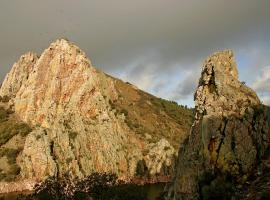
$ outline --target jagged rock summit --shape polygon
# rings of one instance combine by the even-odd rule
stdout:
[[[50,176],[62,177],[68,173],[70,177],[84,178],[94,172],[116,173],[118,177],[128,182],[136,178],[149,178],[154,181],[161,177],[170,176],[177,153],[175,149],[186,138],[192,118],[192,109],[186,109],[174,103],[157,98],[115,78],[109,76],[93,67],[86,55],[75,45],[65,39],[60,39],[50,45],[39,57],[33,53],[24,54],[14,65],[4,81],[0,90],[0,96],[8,100],[8,106],[13,110],[15,118],[22,121],[30,126],[32,131],[23,138],[22,149],[17,151],[16,163],[20,170],[14,181],[22,180],[41,181]],[[3,153],[8,144],[0,144]],[[15,140],[12,134],[9,139],[9,143]],[[1,169],[6,175],[10,172]],[[180,120],[178,115],[183,116]]]
[[[250,174],[268,147],[270,134],[267,118],[267,110],[261,103],[254,91],[238,80],[238,74],[236,65],[232,51],[229,50],[212,54],[204,63],[199,84],[195,93],[195,119],[189,137],[180,148],[179,153],[175,176],[172,185],[169,190],[168,199],[200,199],[200,192],[205,192],[203,187],[200,183],[203,177],[209,178],[209,174],[216,178],[219,176],[228,176],[237,182],[245,181],[247,176]]]
[[[8,75],[6,77],[2,85],[4,85],[3,86],[0,91],[0,96],[6,96],[15,97],[17,93],[23,84],[28,78],[30,73],[32,70],[38,59],[38,57],[35,53],[29,52],[24,55],[22,55],[17,63],[15,63]]]

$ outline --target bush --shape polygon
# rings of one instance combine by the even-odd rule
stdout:
[[[17,122],[11,119],[9,119],[9,115],[13,113],[14,112],[10,109],[6,109],[2,107],[0,107],[0,146],[4,144],[8,141],[14,136],[18,134],[19,134],[23,137],[24,137],[31,132],[31,128],[26,124],[21,122]]]
[[[10,174],[13,175],[19,175],[20,171],[21,170],[19,166],[15,165],[12,165],[9,170]]]
[[[190,109],[186,106],[178,105],[177,102],[165,100],[166,99],[156,98],[152,98],[151,101],[156,107],[162,109],[160,110],[164,110],[167,114],[168,115],[175,120],[178,121],[179,124],[182,125],[186,123],[186,122],[182,120],[186,119],[190,119],[188,121],[188,124],[190,127],[193,121],[193,115],[192,110],[194,109]]]
[[[136,171],[136,176],[141,177],[142,177],[148,174],[148,169],[146,165],[145,160],[140,160],[137,162]]]
[[[20,134],[23,138],[31,132],[31,129],[27,124],[23,123],[18,123],[14,121],[5,121],[7,122],[2,122],[0,125],[0,146],[4,144],[9,141],[12,137],[18,134]]]
[[[90,196],[96,199],[105,199],[103,198],[99,198],[103,196],[104,191],[107,191],[109,187],[111,187],[117,184],[117,176],[114,174],[108,174],[106,173],[102,174],[94,173],[84,179],[80,180],[76,179],[71,179],[67,174],[62,178],[51,177],[44,181],[41,185],[37,185],[34,190],[34,193],[27,198],[30,199],[44,199],[66,199],[64,200],[71,199],[87,199],[86,197]]]
[[[232,182],[228,177],[220,176],[216,177],[211,173],[206,173],[201,177],[199,178],[199,182],[201,199],[206,200],[231,200],[232,197],[235,197],[235,187]]]
[[[74,140],[77,136],[79,134],[77,132],[71,131],[73,132],[69,132],[69,135],[70,139]]]
[[[15,164],[16,162],[17,155],[23,150],[21,149],[16,149],[4,148],[0,150],[0,157],[6,156],[7,160],[8,158],[8,163],[11,165]]]
[[[28,125],[24,123],[19,123],[21,124],[18,124],[16,128],[18,129],[20,135],[24,137],[28,135],[32,130]]]
[[[0,122],[3,122],[8,120],[8,112],[2,107],[0,107]]]
[[[18,155],[22,150],[23,149],[16,149],[2,148],[0,151],[0,157],[6,156],[6,157],[8,161],[9,167],[9,171],[5,173],[6,172],[0,172],[0,180],[4,180],[9,182],[10,181],[14,181],[12,180],[16,179],[17,175],[19,175],[20,171],[20,167],[17,165],[16,160],[16,159]]]
[[[10,163],[14,163],[16,162],[16,158],[18,154],[23,150],[19,148],[20,149],[18,149],[2,148],[0,151],[0,157],[6,156],[8,159]]]
[[[9,98],[6,94],[5,96],[0,96],[0,101],[4,103],[5,103],[9,102],[10,98],[10,96]]]
[[[259,199],[262,200],[269,200],[270,198],[270,191],[267,191],[263,192],[263,193]]]
[[[127,110],[123,108],[121,111],[121,113],[122,113],[126,116],[128,116],[128,111]]]
[[[80,200],[84,199],[105,200],[148,200],[149,190],[153,191],[153,187],[151,190],[148,185],[143,186],[139,186],[135,184],[125,184],[121,181],[117,181],[117,176],[113,174],[103,174],[95,173],[82,180],[74,179],[76,180],[70,180],[68,176],[64,177],[61,179],[52,177],[48,179],[40,185],[37,185],[33,194],[32,194],[21,199],[34,200],[38,199],[40,200],[44,199],[69,200]],[[154,188],[155,193],[159,193],[163,189],[163,185]]]
[[[6,173],[2,172],[0,172],[0,181],[5,180],[6,176],[7,177]]]

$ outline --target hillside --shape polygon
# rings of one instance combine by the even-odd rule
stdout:
[[[29,189],[28,184],[13,186],[21,181],[32,183],[42,181],[50,176],[61,177],[68,173],[71,178],[83,178],[95,172],[101,172],[115,173],[121,179],[127,182],[131,182],[136,179],[140,179],[144,182],[154,182],[167,179],[172,173],[177,154],[177,150],[187,136],[193,120],[193,110],[169,101],[161,99],[140,90],[134,86],[112,77],[94,68],[84,53],[76,46],[68,41],[61,39],[53,43],[39,56],[33,53],[28,53],[22,56],[7,75],[0,90],[0,94],[2,101],[1,105],[0,140],[1,161],[6,165],[1,165],[1,183],[13,181],[9,184],[0,185],[0,192]]]

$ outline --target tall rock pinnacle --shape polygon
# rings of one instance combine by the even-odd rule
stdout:
[[[14,109],[16,118],[28,124],[32,131],[22,139],[23,150],[20,149],[16,161],[20,169],[20,173],[16,179],[21,180],[42,181],[50,176],[60,178],[68,173],[71,178],[83,178],[95,172],[102,173],[115,173],[119,178],[128,182],[139,177],[145,180],[154,181],[158,178],[168,178],[172,173],[173,167],[177,153],[175,149],[177,139],[181,143],[186,136],[192,119],[192,110],[179,106],[174,103],[157,98],[115,78],[109,76],[93,67],[90,61],[86,56],[77,46],[66,40],[60,39],[53,43],[38,57],[34,53],[29,53],[21,57],[8,74],[0,90],[0,96],[9,96],[10,109]],[[175,113],[180,113],[184,120],[176,118]]]
[[[238,74],[232,51],[223,51],[211,55],[204,63],[199,84],[195,93],[195,102],[196,108],[195,120],[190,133],[189,137],[179,150],[178,162],[176,168],[175,178],[173,180],[173,184],[169,191],[168,199],[199,199],[199,179],[208,173],[215,174],[219,173],[224,174],[228,174],[233,177],[236,181],[240,181],[242,175],[248,175],[253,168],[256,162],[261,158],[269,144],[270,131],[268,124],[266,110],[255,93],[243,83],[238,80]]]

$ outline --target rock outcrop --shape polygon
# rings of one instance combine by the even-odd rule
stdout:
[[[14,64],[11,70],[7,75],[2,85],[4,85],[3,86],[0,91],[0,96],[5,96],[12,97],[16,96],[17,93],[21,87],[26,81],[28,79],[29,75],[32,70],[38,59],[38,57],[35,53],[29,52],[20,57],[19,61]]]
[[[182,141],[187,135],[188,125],[192,118],[192,111],[145,93],[130,85],[109,76],[95,69],[82,51],[75,45],[62,39],[51,44],[42,54],[39,58],[33,53],[26,54],[15,64],[3,83],[0,91],[0,95],[9,97],[9,103],[14,110],[16,117],[31,126],[32,132],[26,136],[24,147],[16,160],[21,170],[17,180],[32,180],[41,181],[50,176],[63,177],[66,173],[71,177],[83,178],[94,172],[116,173],[122,180],[131,180],[138,175],[141,165],[144,171],[145,178],[170,175],[174,164],[177,153],[174,146],[175,138],[181,138],[178,143]],[[165,108],[166,105],[182,112],[186,123],[174,118]],[[145,112],[148,108],[149,112]]]
[[[204,63],[199,84],[195,93],[195,120],[188,138],[180,148],[175,175],[172,185],[169,190],[168,199],[199,199],[199,193],[202,188],[198,181],[207,174],[211,174],[215,176],[222,175],[227,175],[237,182],[246,181],[242,179],[245,179],[256,165],[257,161],[263,156],[268,146],[270,134],[267,116],[267,109],[263,106],[255,93],[243,83],[238,80],[238,74],[236,65],[232,51],[223,51],[211,55]]]

